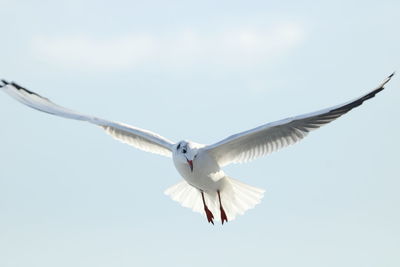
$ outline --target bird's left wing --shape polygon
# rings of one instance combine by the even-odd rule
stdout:
[[[100,126],[109,134],[116,139],[145,151],[171,157],[172,153],[173,142],[157,134],[150,131],[138,128],[122,123],[106,120],[92,116],[85,115],[58,105],[52,102],[48,99],[37,94],[13,82],[10,83],[2,79],[3,84],[0,83],[0,88],[12,97],[24,104],[30,107],[43,112],[71,119],[86,121]]]
[[[220,166],[224,166],[231,163],[239,163],[246,162],[265,155],[292,144],[296,143],[305,137],[309,132],[318,128],[336,119],[356,107],[361,105],[365,101],[373,97],[379,92],[383,90],[386,83],[390,81],[394,73],[393,73],[381,83],[378,87],[367,94],[352,101],[336,106],[315,112],[288,118],[278,121],[266,124],[244,132],[233,135],[219,142],[204,148],[209,153],[216,159]]]

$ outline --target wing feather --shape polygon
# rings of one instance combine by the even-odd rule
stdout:
[[[58,105],[52,102],[48,99],[13,82],[12,83],[2,80],[3,85],[0,84],[0,88],[12,97],[24,104],[32,108],[43,112],[62,117],[72,119],[90,122],[103,128],[109,135],[122,142],[145,151],[171,157],[172,153],[173,142],[153,132],[135,127],[119,122],[110,121],[95,117],[82,114]]]
[[[308,135],[308,133],[340,117],[354,108],[359,106],[365,101],[371,98],[384,89],[384,85],[393,77],[394,73],[392,73],[376,88],[367,94],[349,102],[319,111],[285,119],[263,125],[247,131],[233,135],[223,140],[205,148],[210,154],[216,158],[220,166],[224,166],[231,163],[243,163],[268,154],[287,146],[294,144],[298,142]]]

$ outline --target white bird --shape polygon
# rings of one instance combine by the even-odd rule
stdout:
[[[168,189],[164,193],[185,207],[189,208],[206,216],[209,223],[214,224],[214,220],[219,220],[224,223],[258,204],[263,196],[264,190],[245,184],[226,175],[221,168],[229,164],[247,162],[282,148],[298,142],[310,132],[336,119],[371,98],[384,89],[384,85],[392,79],[393,73],[384,80],[377,88],[354,100],[332,107],[315,112],[297,116],[262,125],[256,128],[236,134],[211,145],[203,145],[188,141],[182,141],[175,143],[153,132],[118,122],[110,121],[95,117],[82,114],[55,104],[48,99],[15,83],[2,80],[1,89],[20,102],[32,108],[51,114],[71,119],[86,121],[102,127],[111,136],[123,142],[142,150],[173,158],[175,167],[184,180]],[[220,218],[213,217],[219,210]]]

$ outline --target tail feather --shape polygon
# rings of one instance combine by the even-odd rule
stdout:
[[[259,188],[251,186],[229,177],[225,177],[220,190],[221,202],[229,220],[235,219],[237,215],[243,215],[248,209],[252,209],[256,205],[260,203],[265,191]],[[165,194],[171,197],[175,201],[179,202],[183,206],[205,215],[200,191],[193,187],[184,180],[169,188],[165,192]],[[208,207],[214,215],[215,220],[220,221],[220,213],[219,202],[217,192],[210,192],[205,192],[205,200]]]
[[[169,196],[175,201],[179,202],[183,207],[189,208],[196,212],[202,213],[203,211],[202,207],[201,200],[198,195],[200,195],[199,194],[198,190],[191,186],[185,181],[183,180],[177,184],[167,189],[164,193]]]
[[[254,187],[241,182],[235,179],[227,177],[227,183],[231,186],[226,186],[222,192],[222,197],[228,200],[228,203],[225,199],[224,208],[229,210],[228,219],[232,220],[238,215],[243,215],[246,211],[255,207],[261,200],[265,191],[259,188]]]

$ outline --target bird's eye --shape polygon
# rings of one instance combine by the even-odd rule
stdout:
[[[188,151],[185,149],[183,149],[182,152],[185,153]]]
[[[178,151],[180,148],[181,144],[179,143],[177,147]]]

